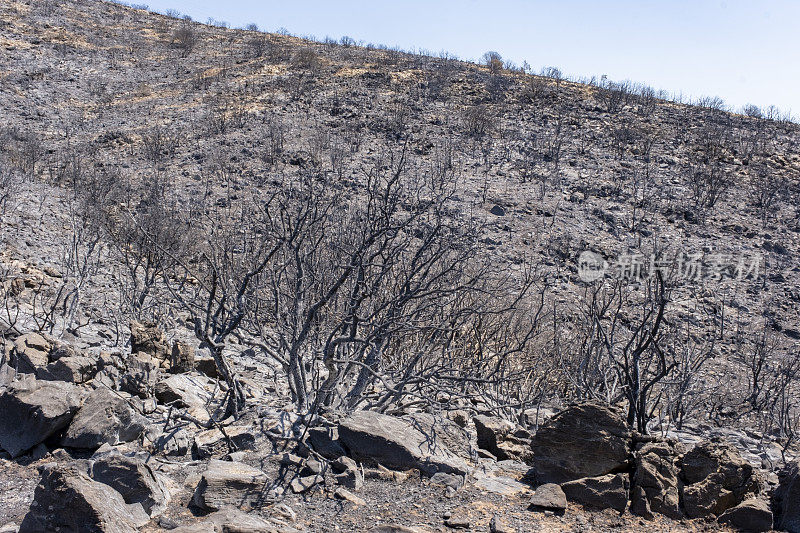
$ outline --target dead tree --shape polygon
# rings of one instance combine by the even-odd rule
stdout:
[[[186,230],[187,222],[183,220],[174,202],[168,198],[164,177],[157,176],[147,180],[143,196],[136,205],[109,206],[106,211],[105,231],[115,256],[120,261],[123,274],[120,279],[121,303],[127,307],[127,311],[136,319],[157,319],[158,290],[165,273],[171,271],[185,255],[189,246],[189,236]]]
[[[0,221],[2,221],[6,213],[6,211],[18,194],[19,184],[13,172],[6,166],[4,162],[0,160]]]
[[[176,256],[151,237],[151,244],[170,256],[175,266],[163,274],[163,281],[172,296],[190,314],[196,337],[213,357],[220,375],[228,386],[225,415],[238,417],[245,405],[244,393],[235,371],[224,352],[227,338],[240,329],[250,312],[255,285],[283,244],[264,237],[259,232],[259,224],[252,221],[269,219],[274,195],[260,202],[229,203],[226,209],[208,210],[206,217],[193,223],[189,230],[197,233],[203,244],[194,248],[192,254],[185,259]]]
[[[306,169],[275,184],[275,190],[263,198],[248,200],[225,198],[224,207],[204,210],[209,214],[191,224],[200,241],[188,259],[174,258],[176,267],[162,277],[176,300],[191,314],[196,335],[211,352],[229,388],[227,414],[238,415],[245,402],[233,368],[223,353],[227,337],[241,332],[282,366],[297,412],[313,414],[328,408],[351,410],[367,405],[386,410],[410,395],[421,401],[434,401],[437,394],[458,384],[465,396],[477,396],[476,383],[495,390],[488,396],[510,408],[522,406],[500,399],[512,389],[518,391],[530,374],[523,364],[530,356],[529,346],[537,331],[536,306],[528,305],[536,277],[505,275],[480,252],[480,226],[465,224],[454,210],[452,175],[412,172],[406,148],[389,160],[366,169],[354,195],[347,195],[320,169]],[[461,380],[452,368],[470,368]]]
[[[175,30],[172,35],[172,42],[180,51],[182,57],[187,57],[196,46],[200,40],[193,23],[187,16],[181,22],[179,26]]]
[[[272,289],[263,293],[261,322],[274,324],[275,350],[282,354],[294,400],[302,412],[314,404],[328,406],[338,400],[350,409],[356,405],[367,387],[380,377],[386,351],[410,329],[420,333],[429,319],[434,300],[445,300],[463,288],[459,283],[474,283],[474,278],[460,278],[464,264],[475,252],[475,236],[457,226],[446,211],[450,192],[446,185],[429,183],[407,176],[405,150],[386,174],[380,167],[365,172],[362,198],[347,201],[329,185],[307,179],[300,183],[282,211],[279,239],[284,244],[267,284]],[[317,391],[310,387],[309,370],[315,371],[317,361],[326,368],[327,375]],[[286,238],[287,232],[296,238]]]
[[[655,404],[652,400],[657,387],[677,366],[663,346],[662,329],[665,309],[668,301],[662,273],[657,271],[643,286],[644,294],[640,296],[637,310],[632,302],[627,279],[618,279],[605,286],[601,284],[589,291],[590,297],[584,311],[585,332],[581,338],[577,371],[572,379],[583,395],[598,396],[613,404],[623,399],[627,405],[627,423],[641,432],[646,434],[648,421],[654,416]]]
[[[261,339],[262,349],[282,364],[297,411],[313,413],[330,408],[350,410],[366,406],[385,410],[410,395],[429,402],[437,390],[451,388],[459,380],[452,372],[455,354],[474,350],[478,361],[479,346],[496,348],[479,359],[494,362],[483,368],[482,383],[502,382],[512,373],[519,382],[525,372],[509,369],[514,355],[524,352],[536,329],[524,320],[514,320],[534,284],[530,280],[500,299],[501,290],[510,282],[493,275],[491,264],[479,258],[478,228],[462,224],[451,210],[451,182],[441,177],[421,176],[410,171],[405,149],[394,161],[365,170],[362,186],[353,198],[346,198],[320,174],[310,174],[284,185],[273,209],[274,216],[259,234],[280,245],[269,268],[264,270],[254,294],[250,334]],[[470,341],[469,330],[487,335],[481,341]],[[468,367],[466,354],[454,368]],[[515,324],[513,339],[509,325]]]
[[[703,382],[703,367],[716,356],[716,335],[712,333],[700,336],[694,330],[687,318],[681,326],[676,325],[670,328],[669,336],[671,340],[667,341],[668,348],[675,356],[676,367],[669,379],[669,385],[666,391],[666,410],[677,429],[681,429],[685,421],[694,413],[703,408],[709,394],[713,394],[714,389]]]

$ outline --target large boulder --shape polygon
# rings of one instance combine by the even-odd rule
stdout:
[[[163,404],[183,408],[203,408],[210,401],[212,394],[205,388],[209,383],[208,378],[193,375],[183,374],[178,375],[172,375],[158,382],[155,387],[155,396],[158,401]]]
[[[51,531],[66,533],[100,532],[107,533],[134,533],[150,520],[140,506],[128,506],[122,496],[108,485],[91,480],[87,474],[71,467],[50,467],[44,469],[40,482],[35,490],[33,502],[19,529],[20,533],[39,533]]]
[[[773,507],[775,511],[775,521],[774,526],[776,529],[783,530],[793,533],[800,533],[800,463],[796,462],[792,462],[779,472],[779,483],[773,494]]]
[[[568,500],[599,509],[613,509],[622,513],[626,508],[629,498],[629,482],[627,474],[610,474],[605,476],[579,479],[562,484],[561,487]]]
[[[682,450],[679,444],[663,441],[643,444],[635,453],[635,467],[632,484],[631,512],[652,519],[652,513],[658,513],[674,519],[680,519],[682,515],[680,508],[679,485],[679,470],[678,463]]]
[[[105,484],[116,490],[123,498],[127,504],[140,504],[146,513],[150,516],[158,516],[164,511],[170,500],[170,494],[161,477],[140,459],[116,453],[112,453],[95,461],[91,469],[91,479]]]
[[[63,446],[75,448],[90,449],[95,449],[106,443],[112,445],[133,441],[139,437],[144,429],[147,422],[142,416],[135,412],[125,400],[113,392],[102,387],[95,390],[88,396],[83,405],[70,424],[61,442]]]
[[[10,365],[20,373],[35,374],[49,364],[49,354],[54,344],[48,339],[37,333],[28,333],[17,338],[14,343],[14,346],[11,352]]]
[[[567,499],[565,493],[559,485],[555,484],[545,484],[536,488],[535,492],[530,501],[530,506],[535,509],[561,512],[565,510],[567,506]]]
[[[719,523],[730,526],[740,531],[757,533],[770,531],[773,527],[773,514],[768,503],[764,500],[760,499],[749,499],[732,508],[727,510],[719,516],[718,521]]]
[[[15,340],[10,359],[11,365],[16,368],[22,373],[35,375],[37,379],[51,381],[63,381],[75,383],[83,383],[93,378],[99,369],[96,359],[86,356],[71,346],[46,337],[37,333],[30,333],[21,336]]]
[[[683,456],[680,463],[682,480],[685,484],[682,497],[685,511],[690,518],[706,517],[711,515],[718,516],[727,510],[736,506],[750,496],[757,494],[760,490],[760,483],[757,475],[752,466],[742,458],[739,452],[730,445],[705,441],[697,445]]]
[[[32,378],[13,382],[0,397],[0,448],[4,449],[14,458],[66,428],[81,405],[82,397],[80,389],[70,383],[39,381]]]
[[[595,403],[584,403],[567,408],[553,417],[541,426],[532,439],[533,465],[538,483],[562,483],[580,478],[600,476],[625,469],[629,461],[631,452],[631,433],[620,413],[613,408]]]
[[[367,411],[357,411],[341,421],[339,427],[339,438],[352,457],[358,460],[380,464],[387,467],[399,469],[415,468],[429,476],[438,472],[464,474],[469,470],[467,464],[442,445],[436,445],[409,421],[383,414]]]
[[[61,357],[48,364],[37,372],[37,378],[50,381],[61,381],[81,384],[93,379],[97,373],[99,369],[97,360],[86,356],[76,355],[74,356]]]
[[[131,353],[143,352],[158,360],[162,360],[166,359],[170,352],[170,346],[163,331],[154,324],[134,321],[130,324],[131,335],[130,339],[131,345]]]
[[[266,485],[269,481],[268,477],[261,471],[243,463],[223,461],[211,459],[196,488],[193,498],[193,505],[205,511],[216,511],[226,507],[253,508],[257,507],[264,502]]]

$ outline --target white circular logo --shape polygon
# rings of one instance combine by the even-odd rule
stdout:
[[[586,250],[581,253],[578,258],[578,275],[581,280],[585,282],[593,282],[604,276],[608,265],[607,261],[599,254]]]

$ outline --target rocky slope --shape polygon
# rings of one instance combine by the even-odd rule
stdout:
[[[208,423],[215,397],[224,391],[200,370],[186,370],[187,358],[173,353],[161,332],[137,325],[131,344],[144,350],[128,354],[83,350],[37,334],[18,337],[7,355],[19,372],[5,374],[0,399],[4,531],[601,531],[612,528],[629,532],[657,526],[660,530],[724,529],[766,531],[775,526],[792,531],[800,514],[795,488],[797,466],[782,471],[780,478],[758,459],[776,452],[740,433],[695,442],[644,436],[631,431],[617,410],[594,403],[577,404],[550,416],[532,433],[503,419],[456,410],[447,417],[416,412],[401,417],[361,411],[310,429],[257,383],[250,390],[250,410],[240,419]],[[189,358],[191,367],[210,369]]]
[[[10,1],[0,4],[0,394],[0,531],[446,531],[769,530],[800,531],[795,458],[800,384],[796,353],[800,332],[798,280],[800,159],[798,125],[659,100],[653,92],[607,83],[570,83],[551,70],[544,76],[385,49],[217,27],[94,0]],[[513,387],[459,395],[447,388],[376,412],[333,409],[309,420],[293,403],[280,356],[272,358],[252,331],[231,337],[224,346],[247,403],[239,418],[225,417],[226,382],[168,284],[156,275],[144,305],[130,306],[145,277],[130,274],[145,217],[121,232],[94,233],[163,201],[179,223],[159,228],[170,247],[182,244],[170,233],[206,237],[203,228],[180,223],[214,220],[244,199],[255,198],[310,174],[356,200],[373,174],[391,168],[402,155],[409,173],[453,188],[447,215],[476,231],[482,259],[513,280],[530,274],[543,319],[515,368],[523,377]],[[669,295],[661,354],[668,377],[654,384],[644,435],[631,430],[615,371],[600,362],[619,355],[623,341],[606,355],[597,346],[598,308],[625,297],[612,322],[631,332],[642,310],[626,299],[651,301],[653,254],[667,263]],[[589,250],[614,293],[587,282],[583,253]]]
[[[3,263],[9,281],[30,269],[55,268],[64,277],[70,244],[58,227],[75,225],[73,204],[52,185],[77,186],[71,178],[118,181],[129,192],[154,184],[166,190],[166,201],[192,209],[195,202],[222,206],[251,190],[313,170],[351,188],[375,165],[385,165],[406,146],[408,170],[453,180],[456,213],[480,227],[483,250],[507,272],[535,271],[560,329],[552,335],[566,341],[583,335],[581,314],[589,299],[577,265],[582,252],[590,251],[608,263],[607,277],[645,272],[655,254],[670,267],[672,285],[668,313],[677,330],[692,328],[685,350],[710,351],[706,386],[730,406],[747,395],[759,334],[770,347],[770,363],[781,367],[798,343],[797,236],[798,135],[796,125],[666,102],[616,85],[590,86],[454,61],[344,45],[314,43],[286,36],[205,26],[112,4],[88,2],[6,2],[2,7],[0,86],[5,123],[2,137],[8,197],[3,204]],[[84,281],[89,323],[112,322],[109,309],[120,305],[111,290],[125,281],[111,262]],[[717,411],[713,398],[697,393],[706,410]],[[162,310],[152,310],[161,319],[171,318]],[[542,337],[543,346],[557,341]]]

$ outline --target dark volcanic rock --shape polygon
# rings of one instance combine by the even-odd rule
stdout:
[[[98,388],[90,394],[70,424],[65,435],[61,440],[63,446],[76,448],[95,449],[106,443],[114,445],[135,440],[140,436],[146,424],[146,419],[134,411],[126,401],[111,391],[105,388]]]
[[[773,526],[773,514],[767,502],[759,499],[751,499],[745,501],[721,514],[718,519],[718,523],[728,525],[740,531],[753,532],[764,532],[772,530]]]
[[[468,465],[443,446],[433,447],[431,441],[422,433],[415,428],[411,422],[395,417],[368,411],[358,411],[343,420],[339,427],[340,440],[355,459],[376,462],[391,468],[404,469],[415,468],[430,476],[437,472],[467,474]]]
[[[678,520],[682,515],[680,508],[679,494],[678,463],[682,450],[679,445],[669,442],[653,442],[642,445],[635,453],[635,467],[632,482],[633,487],[631,509],[633,513],[650,518],[653,513],[658,513]]]
[[[689,517],[695,518],[713,515],[717,516],[740,503],[750,495],[756,495],[760,489],[759,480],[751,465],[743,459],[736,449],[728,445],[710,442],[705,442],[697,445],[683,456],[680,463],[682,477],[685,484],[682,497],[685,511]]]
[[[20,526],[20,533],[38,533],[56,531],[67,533],[99,532],[110,533],[133,533],[150,519],[139,506],[127,506],[121,495],[108,485],[94,481],[78,469],[67,467],[52,467],[44,469],[40,482],[35,491],[33,505]]]
[[[0,397],[0,447],[8,452],[12,457],[16,457],[64,429],[81,406],[82,394],[76,386],[68,383],[41,381],[33,379],[26,379],[11,384]]]
[[[787,465],[779,474],[779,485],[775,490],[773,496],[773,505],[775,513],[775,521],[774,526],[776,529],[788,531],[794,533],[800,533],[800,463],[794,462]]]
[[[546,484],[538,486],[530,501],[530,506],[536,509],[559,511],[565,510],[567,506],[567,501],[565,493],[559,485],[555,484]]]
[[[568,500],[599,509],[605,509],[609,508],[621,512],[626,509],[629,498],[629,483],[627,474],[610,474],[602,477],[584,478],[565,483],[560,485]]]
[[[630,459],[631,433],[621,415],[615,410],[609,407],[593,403],[586,403],[570,407],[554,416],[539,428],[532,441],[533,465],[538,483],[561,483],[581,478],[599,476],[624,469]]]
[[[163,512],[170,499],[170,494],[162,481],[152,469],[140,459],[116,453],[93,462],[91,474],[92,479],[110,486],[120,493],[126,503],[131,504],[140,503],[145,511],[149,516],[157,516]]]

